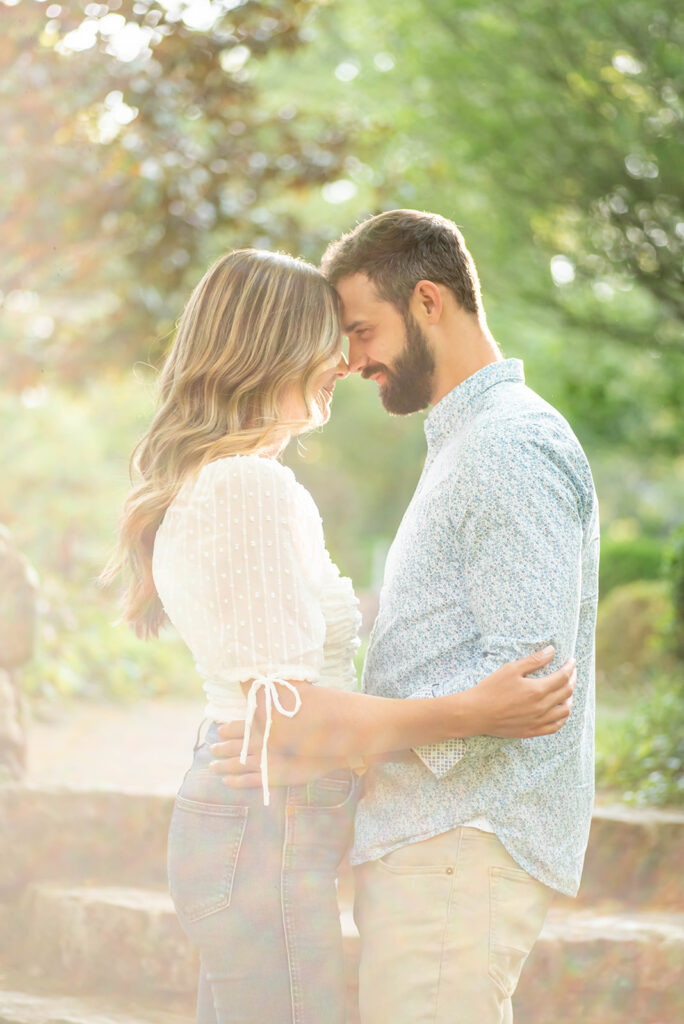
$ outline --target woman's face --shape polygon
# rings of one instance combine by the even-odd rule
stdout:
[[[313,385],[314,399],[322,413],[322,422],[326,421],[329,415],[330,406],[337,381],[347,376],[349,372],[347,361],[341,349],[339,354],[331,359],[322,369],[315,380]],[[285,419],[292,420],[304,420],[308,418],[306,407],[300,386],[294,385],[288,394],[283,404],[283,414]]]

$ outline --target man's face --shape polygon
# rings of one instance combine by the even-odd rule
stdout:
[[[371,281],[363,274],[355,274],[340,280],[336,287],[342,303],[343,329],[349,340],[349,369],[377,382],[381,401],[389,413],[404,415],[426,408],[430,402],[435,364],[427,339],[414,318],[410,313],[404,317],[391,302],[379,298]]]

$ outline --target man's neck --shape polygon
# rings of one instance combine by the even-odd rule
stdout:
[[[485,323],[468,318],[458,325],[458,330],[450,333],[437,356],[431,400],[431,405],[435,405],[452,390],[479,370],[492,363],[503,360],[503,355]]]

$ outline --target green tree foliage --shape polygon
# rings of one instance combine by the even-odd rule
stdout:
[[[485,169],[544,237],[578,260],[594,281],[625,274],[651,292],[671,316],[684,310],[681,288],[682,278],[682,191],[677,157],[682,141],[682,102],[684,23],[679,5],[666,0],[656,5],[638,0],[622,3],[573,0],[558,6],[541,0],[525,0],[520,4],[429,1],[428,7],[443,30],[442,54],[452,45],[466,60],[452,87],[441,92],[437,102],[446,119],[450,112],[473,143],[468,157],[475,166]]]
[[[433,173],[441,169],[435,159],[441,147],[444,163],[441,170],[472,194],[475,189],[505,203],[504,219],[524,235],[530,225],[538,238],[575,259],[593,281],[615,280],[616,275],[638,282],[658,300],[668,318],[682,313],[683,203],[678,157],[682,141],[682,83],[684,76],[684,19],[676,2],[570,0],[561,6],[544,0],[529,0],[513,5],[495,0],[424,0],[398,6],[394,28],[400,61],[412,61],[423,77],[414,80],[414,100],[405,127],[414,116],[418,135],[431,144],[433,162],[417,159]]]
[[[290,75],[277,58],[261,70],[288,89],[307,91],[318,105],[343,119],[359,111],[353,153],[344,172],[359,192],[347,205],[351,219],[372,204],[437,209],[461,223],[481,271],[487,308],[498,339],[511,354],[523,354],[542,368],[542,391],[571,417],[585,443],[673,454],[681,449],[680,397],[684,370],[684,346],[681,327],[683,194],[678,157],[681,146],[684,18],[674,1],[569,0],[561,5],[540,0],[511,4],[498,0],[407,0],[400,4],[347,0],[326,10],[303,63],[292,65]]]
[[[242,245],[297,249],[301,238],[298,223],[282,204],[277,215],[270,202],[274,195],[293,194],[337,176],[346,138],[337,128],[314,117],[303,121],[290,104],[265,102],[254,82],[254,68],[272,52],[295,53],[320,0],[215,0],[198,4],[182,0],[108,0],[102,3],[64,0],[58,5],[36,0],[2,0],[0,61],[3,71],[0,131],[4,170],[2,183],[4,319],[0,331],[0,367],[4,380],[22,388],[35,383],[46,368],[76,382],[95,366],[127,367],[135,358],[156,359],[189,291],[210,260],[226,248]]]
[[[0,187],[5,214],[5,307],[0,360],[6,379],[26,387],[46,365],[74,381],[90,366],[127,366],[135,358],[156,360],[192,285],[208,262],[225,247],[247,244],[286,248],[317,259],[327,239],[374,209],[405,205],[436,209],[461,223],[481,270],[491,322],[507,353],[527,356],[532,384],[569,415],[586,444],[675,453],[682,443],[678,415],[684,367],[681,330],[682,191],[677,158],[682,129],[683,21],[673,0],[570,0],[564,5],[528,0],[514,6],[499,0],[377,0],[338,0],[113,0],[101,3],[0,0],[3,17],[0,60],[4,68],[2,130],[7,172]],[[318,185],[338,186],[325,201]]]
[[[68,402],[58,389],[48,389],[41,403],[26,405],[27,397],[0,391],[0,419],[3,441],[3,486],[0,490],[0,522],[8,526],[21,549],[29,556],[39,575],[38,638],[36,654],[21,677],[26,692],[48,701],[68,696],[134,698],[144,694],[193,693],[199,698],[199,684],[190,655],[178,637],[170,630],[157,644],[146,644],[118,622],[115,597],[97,586],[97,577],[113,544],[117,512],[128,488],[127,454],[149,418],[152,404],[149,386],[141,381],[122,382],[109,380],[71,394]]]

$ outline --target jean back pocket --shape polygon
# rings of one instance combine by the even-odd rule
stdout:
[[[177,796],[169,833],[168,856],[169,889],[180,920],[188,924],[230,906],[235,871],[248,817],[248,806],[205,803]]]

